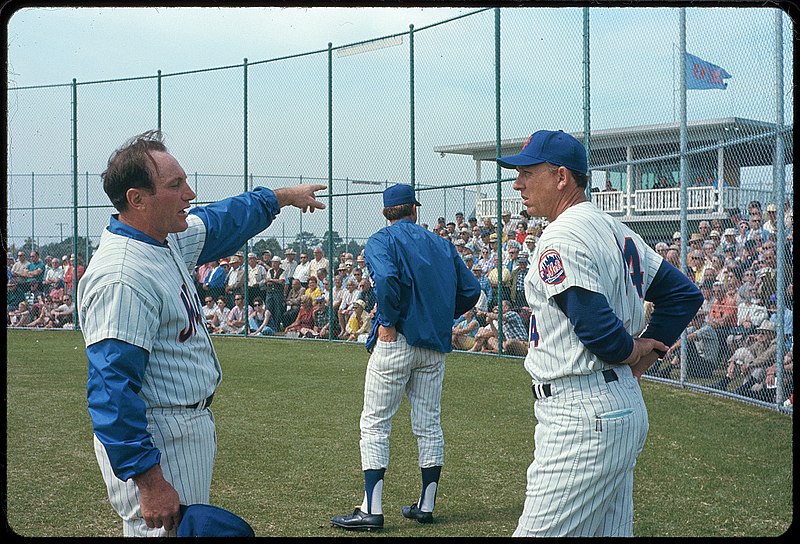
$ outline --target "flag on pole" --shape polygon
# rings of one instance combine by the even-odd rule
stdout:
[[[686,63],[686,89],[726,89],[728,84],[722,80],[732,77],[725,69],[697,57],[685,52]]]

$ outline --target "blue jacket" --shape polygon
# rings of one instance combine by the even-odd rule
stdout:
[[[374,233],[367,242],[364,254],[374,285],[377,303],[376,318],[366,344],[367,350],[371,352],[377,340],[378,326],[393,326],[404,335],[408,344],[445,353],[452,351],[452,320],[476,304],[480,293],[480,285],[471,272],[467,269],[452,243],[432,233],[408,219],[402,219]]]

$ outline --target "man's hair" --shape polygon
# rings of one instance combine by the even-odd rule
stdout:
[[[408,203],[395,206],[387,207],[383,208],[383,214],[386,219],[390,221],[394,221],[409,217],[413,214],[415,203]]]
[[[582,188],[586,188],[588,184],[589,177],[587,174],[580,172],[567,168],[570,172],[578,187]],[[555,173],[559,167],[559,166],[551,163],[547,163],[550,169],[551,173]]]
[[[154,192],[153,174],[157,174],[157,166],[150,152],[154,151],[167,152],[162,133],[157,130],[152,130],[135,136],[114,152],[109,159],[106,171],[100,175],[103,182],[103,188],[114,206],[120,212],[125,212],[128,206],[126,195],[129,188],[139,188]]]

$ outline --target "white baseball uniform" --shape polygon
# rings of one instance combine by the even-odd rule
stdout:
[[[184,504],[208,503],[216,443],[213,418],[209,410],[184,408],[211,396],[221,379],[221,370],[205,324],[199,300],[189,271],[193,269],[205,239],[205,228],[198,216],[188,215],[189,227],[186,231],[168,236],[166,248],[106,231],[102,233],[99,247],[78,286],[81,325],[87,346],[108,338],[114,338],[144,349],[150,353],[139,396],[147,406],[148,428],[152,434],[153,445],[161,452],[160,464],[165,477],[176,489]],[[132,478],[123,481],[114,475],[104,445],[95,437],[95,450],[112,504],[124,521],[123,530],[125,536],[164,536],[164,529],[148,529],[141,517],[138,490]],[[154,431],[171,428],[198,431],[172,434]],[[191,459],[194,470],[186,470],[187,459]]]
[[[189,212],[186,231],[169,234],[163,244],[112,217],[109,227],[102,232],[100,244],[78,286],[79,316],[89,358],[88,403],[95,434],[95,450],[112,505],[123,520],[124,536],[166,536],[165,529],[148,529],[141,513],[139,492],[133,478],[159,463],[165,479],[175,488],[182,504],[208,503],[216,448],[216,434],[213,415],[207,408],[221,379],[221,368],[206,326],[204,315],[191,273],[200,258],[205,262],[233,252],[254,235],[264,230],[281,210],[273,191],[259,186],[253,190]]]
[[[633,471],[638,453],[642,450],[648,429],[647,413],[637,381],[628,366],[607,364],[584,346],[553,297],[573,286],[604,295],[609,305],[628,333],[635,337],[645,325],[642,297],[659,269],[662,258],[634,232],[588,201],[569,208],[546,228],[535,250],[525,282],[526,297],[532,312],[529,347],[524,366],[533,378],[534,388],[547,384],[553,395],[535,401],[535,455],[527,473],[526,501],[514,536],[632,536],[633,505],[632,500]],[[616,376],[601,372],[612,368]]]

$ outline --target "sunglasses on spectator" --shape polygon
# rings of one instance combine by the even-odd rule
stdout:
[[[261,306],[261,303],[257,302],[255,302],[254,301],[253,306]]]

